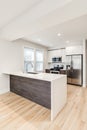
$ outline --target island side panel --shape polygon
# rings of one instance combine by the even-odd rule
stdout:
[[[62,109],[66,103],[67,101],[67,79],[65,75],[64,77],[62,77],[51,82],[51,120],[55,120],[54,119],[57,115]]]
[[[40,80],[28,78],[18,76],[10,75],[10,91],[11,91],[30,100],[49,109],[51,109],[51,82]]]

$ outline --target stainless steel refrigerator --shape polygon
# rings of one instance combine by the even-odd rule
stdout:
[[[82,86],[83,80],[83,56],[78,54],[76,55],[67,55],[66,58],[66,62],[67,76],[67,83],[71,84],[78,85]]]

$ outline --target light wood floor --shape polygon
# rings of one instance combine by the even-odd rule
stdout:
[[[51,122],[50,119],[50,111],[47,109],[30,101],[19,96],[13,93],[9,93],[1,95],[0,96],[0,130],[87,130],[87,89],[74,86],[68,85],[68,101],[66,105],[63,110],[59,113],[55,120]]]

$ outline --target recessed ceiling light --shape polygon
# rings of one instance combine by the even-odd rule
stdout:
[[[66,43],[70,43],[69,39],[68,41],[67,39]]]
[[[56,34],[60,37],[61,35],[61,33]]]
[[[42,39],[38,39],[39,43],[41,40]]]

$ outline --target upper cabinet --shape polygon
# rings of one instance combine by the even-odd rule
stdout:
[[[52,58],[57,57],[62,57],[62,62],[65,62],[66,58],[66,50],[64,49],[60,49],[58,50],[49,50],[48,53],[48,62],[52,62]]]
[[[64,62],[65,64],[66,60],[66,49],[63,49],[61,50],[62,54],[62,62]]]
[[[48,53],[48,63],[51,62],[52,62],[52,58],[57,57],[62,57],[62,62],[65,63],[66,63],[66,55],[80,54],[83,54],[83,46],[79,45],[77,46],[73,46],[67,47],[64,49],[60,49],[56,50],[58,49],[53,50],[49,50]]]
[[[77,45],[79,46],[74,46],[66,47],[66,55],[81,54],[83,54],[83,46],[81,45]]]

